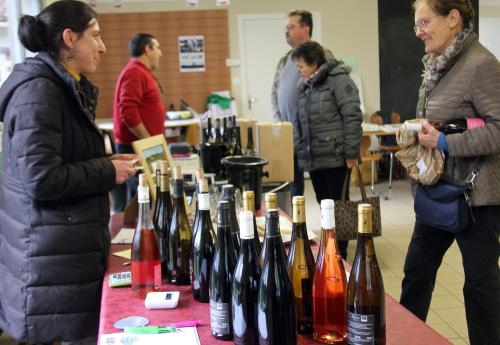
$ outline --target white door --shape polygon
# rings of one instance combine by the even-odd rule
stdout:
[[[242,15],[238,16],[239,24],[239,33],[242,89],[243,117],[254,118],[258,121],[273,121],[271,101],[272,84],[278,61],[290,48],[285,39],[284,27],[286,23],[287,13],[282,13],[268,14]],[[321,31],[320,18],[319,13],[313,13],[314,29],[314,40],[320,42],[318,35]]]

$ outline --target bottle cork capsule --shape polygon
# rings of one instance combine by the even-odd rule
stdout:
[[[295,205],[305,205],[305,197],[303,196],[294,196],[292,200],[292,204]]]
[[[160,170],[161,174],[167,174],[168,172],[168,162],[164,160],[160,161]]]
[[[144,173],[140,173],[142,174],[139,174],[139,185],[143,187],[144,187],[148,186],[147,179],[146,180],[146,175]]]
[[[203,168],[197,168],[195,172],[196,180],[199,181],[203,179],[205,177]]]
[[[180,166],[174,166],[173,169],[173,179],[176,180],[181,180],[183,179],[182,170]]]
[[[208,183],[207,179],[203,178],[202,178],[198,181],[199,191],[202,193],[208,193]]]

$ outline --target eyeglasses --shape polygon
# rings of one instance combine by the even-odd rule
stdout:
[[[430,23],[434,18],[438,17],[438,15],[435,16],[427,18],[422,18],[416,21],[414,27],[415,34],[418,30],[425,30]]]

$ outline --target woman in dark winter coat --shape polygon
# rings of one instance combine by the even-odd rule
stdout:
[[[318,203],[323,199],[340,200],[342,187],[346,174],[350,174],[350,169],[356,164],[359,157],[359,149],[362,136],[362,116],[358,90],[349,75],[350,69],[340,61],[334,59],[327,62],[323,47],[314,41],[308,41],[297,46],[292,54],[292,58],[295,62],[304,80],[299,83],[299,103],[297,120],[295,124],[295,143],[299,165],[309,172]],[[347,256],[347,241],[339,241],[340,250],[343,258]]]
[[[102,138],[94,122],[97,97],[97,89],[87,80],[86,75],[93,73],[105,48],[101,39],[95,12],[85,3],[78,1],[58,1],[47,7],[36,17],[24,16],[20,19],[19,34],[22,44],[31,51],[40,53],[18,65],[0,89],[0,120],[4,123],[3,140],[3,171],[0,187],[0,328],[17,340],[33,344],[57,341],[95,344],[99,317],[101,287],[110,240],[107,226],[109,218],[108,191],[135,173],[131,163],[132,155],[106,157]]]

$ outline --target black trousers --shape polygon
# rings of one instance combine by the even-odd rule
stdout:
[[[291,192],[292,196],[303,196],[304,194],[304,169],[299,166],[297,158],[296,153],[294,153],[294,180],[292,184]]]
[[[135,196],[137,192],[138,182],[138,176],[133,176],[128,178],[124,184],[118,185],[115,186],[112,191],[113,209],[114,212],[122,212],[126,206]],[[115,146],[116,153],[121,153],[125,154],[134,153],[133,147],[131,145],[117,144]]]
[[[317,202],[321,204],[321,200],[326,199],[340,200],[343,184],[346,174],[349,174],[346,197],[349,199],[349,187],[350,171],[346,166],[342,167],[313,171],[309,173],[316,196]],[[348,241],[338,241],[339,248],[343,259],[347,259],[347,251]]]
[[[463,231],[457,234],[448,233],[442,230],[427,226],[417,221],[414,230],[405,261],[404,270],[405,276],[402,283],[402,293],[400,303],[422,320],[426,320],[436,279],[437,271],[448,248],[456,240],[462,255],[465,278],[463,290],[470,345],[500,345],[500,271],[498,262],[500,253],[499,237],[500,233],[500,205],[490,206],[472,207],[477,222],[471,224]]]

